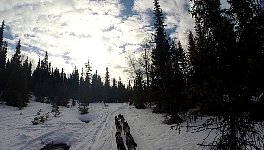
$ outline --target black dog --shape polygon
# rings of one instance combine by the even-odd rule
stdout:
[[[117,132],[120,132],[121,134],[122,130],[122,127],[119,121],[116,123],[116,128]]]
[[[122,116],[121,121],[122,126],[123,124],[125,121],[125,120]]]
[[[126,144],[128,148],[128,150],[136,150],[137,145],[134,140],[131,134],[129,133],[131,132],[127,132],[126,135]]]
[[[125,135],[128,131],[130,134],[130,128],[127,122],[125,121],[123,124],[123,129]]]
[[[119,118],[120,120],[125,118],[124,117],[122,114],[119,114],[118,116],[118,120]]]
[[[116,126],[119,121],[117,116],[115,116],[115,124]]]
[[[115,134],[116,138],[117,148],[119,150],[126,150],[123,140],[122,136],[121,138],[121,133],[120,132],[116,132],[116,136]]]

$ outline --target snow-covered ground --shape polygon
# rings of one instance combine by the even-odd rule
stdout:
[[[123,114],[131,129],[131,133],[135,141],[138,145],[137,150],[194,150],[202,148],[196,145],[205,137],[205,133],[198,133],[194,134],[189,132],[185,132],[185,128],[183,128],[180,134],[175,130],[171,130],[170,126],[162,123],[163,119],[162,114],[153,114],[150,109],[139,110],[124,103],[108,104],[110,106],[105,108],[103,103],[92,103],[89,107],[89,114],[83,115],[79,114],[77,106],[68,108],[64,107],[60,107],[61,115],[57,117],[50,115],[50,118],[44,123],[36,125],[32,125],[32,119],[36,116],[40,108],[42,113],[40,114],[50,112],[52,108],[50,104],[39,103],[34,101],[30,101],[29,106],[20,111],[16,108],[0,104],[0,150],[38,150],[49,143],[65,143],[70,146],[70,150],[116,150],[115,137],[114,117],[119,114]],[[85,123],[80,120],[90,121],[89,123]]]

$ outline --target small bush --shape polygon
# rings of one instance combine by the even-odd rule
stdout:
[[[88,108],[81,108],[79,109],[81,113],[82,114],[88,114]]]

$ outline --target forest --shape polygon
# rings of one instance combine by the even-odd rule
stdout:
[[[110,84],[110,74],[107,67],[104,78],[97,74],[91,74],[92,69],[89,60],[80,72],[76,67],[70,75],[66,75],[63,69],[53,68],[49,62],[47,51],[43,59],[39,59],[36,69],[33,69],[31,63],[28,58],[24,60],[21,59],[21,44],[18,40],[14,55],[10,58],[6,57],[8,45],[3,36],[5,25],[3,20],[0,31],[0,98],[8,104],[20,108],[26,107],[31,95],[34,94],[39,102],[49,102],[61,106],[67,106],[70,98],[75,99],[81,104],[87,105],[92,102],[126,102],[132,99],[136,108],[141,109],[148,107],[152,108],[154,113],[165,113],[168,117],[164,122],[178,129],[181,123],[196,121],[198,117],[212,116],[202,124],[193,127],[187,126],[197,132],[203,130],[216,131],[221,134],[209,144],[199,143],[203,147],[208,147],[212,149],[235,150],[254,148],[260,149],[259,145],[263,145],[264,136],[256,128],[263,125],[264,119],[264,78],[264,8],[262,0],[228,0],[229,8],[222,8],[220,0],[190,0],[192,5],[190,12],[195,21],[195,27],[192,31],[188,31],[187,47],[182,46],[181,40],[169,38],[166,32],[166,26],[163,12],[158,0],[154,0],[154,15],[153,36],[142,42],[141,53],[140,57],[128,56],[128,62],[133,79],[129,81],[128,85],[123,84],[121,80],[112,79]]]

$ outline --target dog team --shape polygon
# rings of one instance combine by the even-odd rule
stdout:
[[[136,150],[137,145],[134,140],[131,134],[130,133],[130,128],[128,124],[125,120],[123,115],[119,114],[118,116],[115,116],[115,123],[116,129],[117,131],[115,135],[116,139],[117,147],[118,150],[126,150],[126,147],[125,147],[123,139],[121,134],[122,132],[123,130],[124,132],[124,133],[126,140],[126,145],[128,149],[129,150]]]

